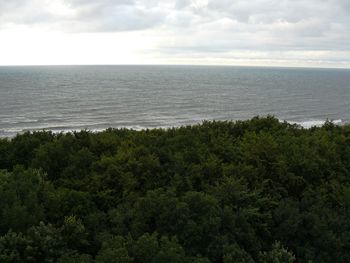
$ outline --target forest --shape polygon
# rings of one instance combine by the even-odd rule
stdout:
[[[271,115],[243,121],[206,121],[196,125],[165,129],[147,129],[139,131],[127,129],[108,129],[101,132],[81,131],[59,134],[48,131],[26,132],[10,139],[0,139],[0,262],[119,263],[135,262],[140,263],[294,263],[350,262],[350,125],[338,126],[328,121],[321,127],[306,128],[280,121]]]

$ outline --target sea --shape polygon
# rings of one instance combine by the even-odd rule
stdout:
[[[133,66],[26,66],[0,67],[0,137],[12,137],[25,131],[48,130],[55,132],[65,132],[86,129],[92,131],[99,131],[110,127],[138,129],[175,127],[200,123],[205,120],[243,120],[258,116],[273,115],[280,120],[299,124],[306,128],[322,125],[327,119],[339,125],[350,123],[350,69],[281,68],[217,66]]]

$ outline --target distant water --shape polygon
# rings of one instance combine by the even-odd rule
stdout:
[[[64,131],[85,129],[99,130],[111,127],[124,127],[137,129],[176,126],[199,123],[203,120],[228,120],[247,119],[257,115],[273,114],[280,119],[298,123],[308,127],[323,123],[327,118],[338,123],[350,123],[350,70],[332,69],[253,68],[245,67],[169,66],[58,66],[56,67],[0,67],[0,137],[9,137],[26,130],[38,130],[47,129],[55,131]]]

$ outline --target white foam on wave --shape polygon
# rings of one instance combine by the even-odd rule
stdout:
[[[286,121],[291,124],[295,124],[299,125],[304,128],[308,129],[314,127],[320,127],[324,125],[327,121],[327,120],[310,120],[306,121],[299,121],[301,122],[293,121]],[[342,120],[340,119],[336,120],[328,120],[329,121],[336,125],[340,125],[342,124]]]

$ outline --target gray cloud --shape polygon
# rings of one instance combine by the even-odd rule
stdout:
[[[90,0],[54,0],[50,1],[40,0],[33,1],[27,0],[0,0],[0,28],[9,25],[32,25],[51,27],[67,31],[93,32],[118,31],[139,30],[153,27],[162,22],[166,15],[156,4],[152,4],[152,1],[110,0],[88,1]]]
[[[41,27],[69,32],[113,32],[141,30],[158,37],[157,52],[163,52],[168,56],[179,54],[188,55],[202,54],[208,56],[215,56],[219,53],[226,54],[242,51],[271,52],[271,56],[278,56],[276,51],[280,51],[280,59],[288,52],[330,51],[325,59],[339,61],[334,52],[339,51],[350,51],[350,0],[327,0],[323,1],[313,0],[256,0],[252,1],[240,0],[165,0],[161,1],[153,0],[101,0],[97,1],[87,0],[0,0],[0,28],[22,25]]]

